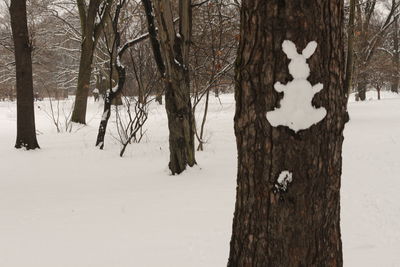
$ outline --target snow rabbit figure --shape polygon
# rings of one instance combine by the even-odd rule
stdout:
[[[310,70],[309,66],[306,62],[306,59],[310,58],[314,53],[317,47],[317,43],[314,41],[310,42],[302,52],[302,54],[298,54],[296,46],[292,41],[285,40],[282,45],[283,51],[291,61],[288,66],[289,72],[294,78],[292,81],[284,85],[279,82],[274,83],[274,89],[278,92],[283,92],[284,96],[280,102],[280,108],[275,108],[275,110],[267,112],[267,119],[272,126],[276,127],[280,125],[289,127],[296,132],[300,130],[307,129],[314,124],[318,123],[325,117],[327,112],[325,108],[316,108],[312,106],[312,100],[315,94],[319,92],[323,89],[323,84],[319,83],[313,86],[311,84],[307,79],[310,74]]]

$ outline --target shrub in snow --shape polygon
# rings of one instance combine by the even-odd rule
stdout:
[[[280,103],[280,108],[275,108],[275,110],[267,112],[267,119],[272,126],[276,127],[281,125],[288,127],[296,132],[300,130],[306,129],[319,122],[325,117],[327,112],[325,108],[316,108],[312,106],[312,100],[315,94],[323,89],[323,84],[319,83],[313,86],[311,84],[307,79],[310,74],[310,70],[309,66],[306,62],[306,59],[310,58],[314,53],[317,47],[317,43],[314,41],[310,42],[302,52],[302,54],[298,54],[296,46],[292,41],[285,40],[282,45],[282,49],[289,59],[291,59],[289,66],[289,72],[293,77],[294,79],[286,85],[276,82],[274,87],[277,92],[283,92],[284,96]]]

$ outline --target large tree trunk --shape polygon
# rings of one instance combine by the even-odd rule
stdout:
[[[14,44],[14,50],[16,66],[16,80],[17,102],[17,137],[15,147],[18,148],[34,149],[39,147],[36,137],[34,109],[33,81],[32,74],[32,63],[31,54],[32,48],[29,39],[26,10],[26,0],[12,0],[10,7],[11,24]]]
[[[71,120],[73,122],[84,124],[86,123],[87,98],[89,93],[90,86],[90,82],[92,70],[92,65],[94,50],[94,42],[89,38],[85,38],[82,44],[81,49],[80,63],[79,67],[78,80],[75,102]]]
[[[236,87],[235,91],[236,111],[234,122],[238,153],[237,193],[228,266],[296,267],[301,266],[342,266],[342,248],[340,230],[340,191],[342,160],[343,129],[347,119],[346,106],[347,99],[344,89],[345,70],[343,30],[343,0],[301,0],[291,1],[269,0],[243,0],[241,10],[241,36],[236,67]],[[283,40],[292,40],[298,47],[299,51],[306,47],[307,43],[314,40],[319,44],[315,53],[308,61],[311,71],[310,84],[323,83],[324,89],[314,97],[313,104],[318,107],[323,106],[327,111],[327,115],[321,122],[297,133],[284,126],[272,127],[266,119],[266,112],[275,109],[281,97],[274,91],[273,84],[278,81],[285,82],[292,79],[287,71],[289,61],[282,51]],[[284,188],[277,184],[277,178],[285,170],[291,171],[293,181]]]
[[[179,174],[185,170],[187,166],[192,166],[196,163],[195,159],[194,138],[194,123],[191,104],[190,93],[189,64],[189,54],[191,35],[191,0],[179,0],[179,31],[176,33],[171,7],[171,2],[167,0],[155,0],[155,12],[158,23],[161,49],[165,65],[165,74],[163,74],[166,87],[165,99],[169,130],[169,141],[170,157],[169,168],[173,174]]]

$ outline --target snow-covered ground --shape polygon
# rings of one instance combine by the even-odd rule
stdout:
[[[102,106],[90,99],[88,116],[89,126],[82,128],[74,126],[73,133],[57,133],[45,113],[49,103],[38,101],[36,111],[38,139],[42,148],[37,151],[20,151],[13,148],[15,136],[15,103],[0,102],[0,267],[120,267],[124,266],[153,267],[165,266],[178,267],[210,267],[225,266],[227,261],[235,196],[236,174],[236,150],[233,129],[234,100],[232,95],[223,95],[220,102],[212,97],[208,119],[205,151],[197,154],[198,166],[179,176],[170,176],[167,168],[168,156],[168,143],[166,115],[163,106],[152,105],[147,130],[143,143],[130,145],[124,157],[118,157],[119,145],[113,137],[107,135],[105,150],[100,152],[94,145]],[[345,132],[343,179],[342,184],[342,226],[345,266],[359,267],[400,266],[400,140],[400,98],[384,93],[381,101],[351,102],[349,106],[351,120],[347,125]],[[375,98],[376,92],[370,92],[367,99]]]
[[[349,109],[351,120],[346,126],[343,159],[342,196],[342,233],[343,237],[345,266],[369,266],[396,267],[400,266],[400,134],[400,99],[398,95],[387,92],[382,92],[383,100],[376,101],[376,92],[370,91],[367,95],[368,102],[354,102],[349,104]]]

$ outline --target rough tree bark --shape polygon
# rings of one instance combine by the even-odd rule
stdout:
[[[165,98],[168,121],[169,133],[169,141],[170,157],[169,168],[173,174],[179,174],[185,170],[187,166],[192,166],[196,163],[195,159],[193,118],[190,95],[189,64],[189,54],[191,35],[191,0],[180,0],[178,9],[179,17],[179,27],[178,31],[175,30],[171,1],[167,0],[155,0],[155,13],[158,23],[158,31],[160,39],[161,50],[165,65],[165,75],[164,79],[166,89]]]
[[[343,0],[300,0],[292,1],[270,0],[243,0],[241,10],[241,36],[236,67],[236,87],[235,91],[236,111],[234,122],[238,153],[237,193],[228,266],[292,267],[305,266],[343,266],[340,228],[340,193],[342,158],[343,129],[348,117],[346,110],[346,93],[344,88],[345,70],[343,27]],[[281,96],[274,91],[273,84],[278,81],[285,83],[292,79],[288,72],[288,59],[282,51],[283,40],[292,40],[300,51],[311,41],[315,40],[319,44],[316,52],[308,61],[311,71],[310,84],[323,83],[324,89],[314,97],[313,104],[317,107],[324,106],[328,112],[322,121],[308,129],[296,133],[286,127],[271,127],[266,118],[266,112],[274,109],[278,104]],[[284,169],[293,173],[293,180],[285,190],[277,186],[277,178]]]
[[[107,15],[111,7],[112,0],[90,0],[88,7],[85,0],[77,0],[77,5],[78,7],[81,25],[82,37],[80,60],[77,89],[74,107],[71,120],[73,122],[84,124],[86,123],[86,118],[87,100],[89,92],[93,58],[95,48]],[[99,22],[96,22],[96,16],[100,16]],[[100,6],[103,2],[104,6]]]
[[[32,60],[31,55],[32,47],[29,38],[27,23],[26,4],[26,0],[11,0],[10,12],[12,32],[14,44],[14,50],[16,66],[16,80],[17,102],[17,135],[15,147],[18,148],[35,149],[39,147],[36,137],[34,109],[33,81],[32,74]]]

